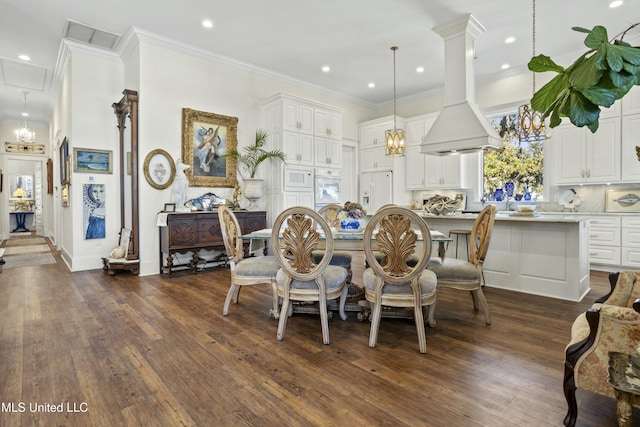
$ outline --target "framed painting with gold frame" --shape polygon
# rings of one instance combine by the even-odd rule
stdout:
[[[145,159],[143,168],[145,177],[148,183],[153,187],[157,189],[166,189],[173,183],[176,172],[176,167],[170,155],[165,151],[161,149],[155,149],[148,154]]]
[[[191,166],[185,172],[189,180],[189,186],[210,187],[227,187],[234,188],[237,182],[236,175],[236,159],[226,155],[227,151],[237,148],[237,126],[238,118],[183,108],[182,113],[182,162]]]

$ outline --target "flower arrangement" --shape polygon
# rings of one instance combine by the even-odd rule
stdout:
[[[342,220],[343,219],[363,219],[367,212],[363,209],[362,205],[356,202],[351,202],[347,201],[344,205],[343,209],[342,209],[338,215],[338,219]]]

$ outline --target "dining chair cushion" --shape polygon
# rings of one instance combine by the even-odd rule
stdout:
[[[334,251],[331,258],[329,265],[348,267],[350,268],[352,260],[352,253],[345,251]],[[317,250],[312,252],[312,258],[313,262],[317,264],[321,261],[324,256],[324,250]]]
[[[427,266],[428,270],[433,271],[439,280],[454,281],[472,281],[479,280],[478,271],[474,265],[474,264],[463,259],[447,258],[443,261],[438,257],[431,257]]]
[[[418,264],[419,260],[418,256],[412,253],[408,256],[406,261],[408,266],[413,267],[414,267]],[[386,255],[381,252],[377,251],[373,251],[374,256],[380,265],[385,265],[386,263]]]
[[[258,257],[251,257],[245,258],[237,264],[234,270],[234,274],[240,276],[273,276],[281,267],[274,256],[260,256]]]
[[[343,285],[348,276],[348,272],[345,268],[340,266],[328,265],[322,275],[324,279],[326,288],[328,290],[336,289]],[[303,289],[318,290],[318,285],[314,280],[306,281],[302,281],[293,279],[291,283],[290,289]],[[279,269],[276,275],[276,279],[278,288],[283,288],[286,277],[287,277],[283,269]]]
[[[424,270],[419,277],[419,282],[423,295],[431,294],[436,291],[437,283],[437,277],[432,271]],[[382,290],[383,294],[410,294],[413,293],[409,284],[397,285],[389,284],[385,283]],[[363,283],[366,288],[371,291],[375,291],[375,281],[376,277],[373,269],[369,268],[363,272]]]

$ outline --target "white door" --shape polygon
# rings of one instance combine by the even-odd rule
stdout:
[[[341,149],[342,151],[342,177],[341,200],[342,204],[347,201],[358,201],[358,190],[357,186],[358,170],[358,154],[356,142],[347,141],[343,141]]]

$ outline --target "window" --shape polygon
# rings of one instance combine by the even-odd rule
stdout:
[[[517,113],[488,117],[491,123],[503,139],[504,145],[503,149],[485,152],[483,156],[483,189],[482,193],[485,200],[506,200],[505,184],[509,182],[514,183],[514,196],[515,201],[524,200],[527,192],[531,195],[531,200],[542,200],[543,190],[543,141],[520,142],[517,131]],[[502,189],[503,197],[500,197],[500,192],[496,193],[496,189]]]

